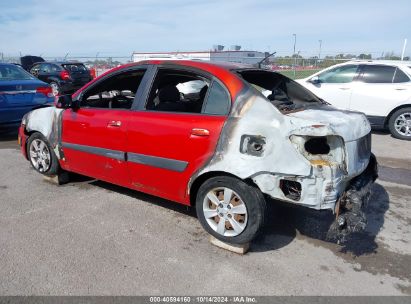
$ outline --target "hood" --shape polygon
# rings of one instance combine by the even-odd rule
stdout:
[[[294,134],[318,136],[335,135],[339,135],[347,142],[356,140],[368,134],[371,130],[370,125],[365,115],[359,112],[338,110],[328,106],[321,107],[287,114],[287,117],[291,118],[290,124],[298,125],[298,130],[294,129]]]

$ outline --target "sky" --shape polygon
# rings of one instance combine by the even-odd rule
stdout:
[[[278,55],[288,55],[292,54],[296,36],[296,50],[303,56],[319,55],[319,40],[322,40],[321,57],[341,53],[371,53],[376,58],[384,52],[393,52],[399,55],[403,47],[404,39],[408,38],[407,56],[411,55],[411,0],[347,0],[341,1],[232,0],[162,0],[101,0],[97,1],[77,0],[0,0],[0,51],[6,55],[31,54],[47,57],[68,55],[72,56],[131,56],[132,51],[143,52],[168,51],[190,51],[209,50],[214,44],[221,44],[226,46],[239,45],[245,50],[276,51]]]

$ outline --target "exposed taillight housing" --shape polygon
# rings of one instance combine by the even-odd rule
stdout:
[[[52,97],[55,95],[53,95],[51,87],[39,87],[36,89],[36,93],[39,93],[44,95],[48,97]]]
[[[64,70],[60,72],[60,76],[62,80],[66,80],[70,79],[70,75],[68,71],[66,70]]]

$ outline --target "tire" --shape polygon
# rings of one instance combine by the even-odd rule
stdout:
[[[52,91],[53,95],[56,96],[61,95],[61,89],[59,85],[57,85],[59,84],[55,82],[51,82],[50,84]]]
[[[57,157],[46,138],[40,133],[36,132],[31,135],[28,140],[27,150],[27,154],[30,162],[33,168],[38,172],[42,174],[47,176],[56,175],[60,172],[60,166]]]
[[[201,224],[206,231],[216,238],[226,243],[239,244],[247,243],[253,240],[258,234],[263,226],[266,209],[266,203],[263,195],[259,189],[250,185],[236,178],[225,176],[221,176],[211,178],[204,182],[199,188],[196,199],[196,206],[197,216]],[[223,219],[225,224],[220,224]]]
[[[411,140],[411,107],[407,107],[398,110],[393,113],[390,118],[388,124],[389,130],[393,137],[404,140]]]

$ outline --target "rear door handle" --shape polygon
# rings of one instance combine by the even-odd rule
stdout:
[[[115,120],[111,121],[107,124],[107,127],[120,127],[122,123],[120,122],[122,121],[113,121]]]
[[[345,87],[341,87],[338,89],[345,90],[349,90],[351,88]]]
[[[201,128],[193,128],[191,131],[191,135],[205,137],[209,136],[210,133],[209,130]]]

